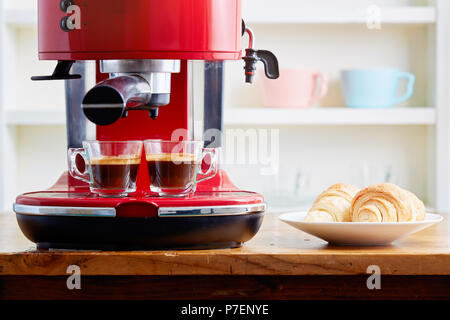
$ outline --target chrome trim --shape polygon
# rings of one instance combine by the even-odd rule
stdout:
[[[19,214],[32,215],[52,216],[56,216],[97,217],[116,217],[116,212],[115,208],[97,207],[72,207],[50,206],[33,206],[29,205],[13,204],[13,211]]]
[[[167,207],[159,208],[158,213],[158,217],[182,217],[205,216],[238,215],[242,215],[261,212],[265,211],[266,207],[266,203],[261,203],[257,204],[237,205],[224,206],[202,207]],[[28,215],[51,216],[93,217],[116,217],[116,212],[115,208],[105,207],[73,207],[51,206],[37,206],[14,204],[13,209],[15,213]]]
[[[258,204],[236,205],[224,206],[202,207],[167,207],[159,208],[158,213],[158,217],[180,217],[203,216],[210,216],[233,215],[241,215],[262,212],[264,212],[266,208],[266,203],[259,203]]]
[[[144,59],[142,60],[100,60],[100,71],[103,73],[146,73],[150,72],[155,73],[179,73],[181,69],[181,60],[151,59]]]
[[[67,144],[67,148],[81,148],[83,140],[86,140],[86,135],[88,122],[90,123],[84,115],[82,110],[80,107],[83,98],[86,93],[87,83],[87,63],[83,61],[78,61],[72,65],[72,73],[82,75],[82,78],[77,80],[71,80],[65,81],[65,96],[66,112]]]

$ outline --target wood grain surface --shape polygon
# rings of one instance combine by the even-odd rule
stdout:
[[[22,235],[13,214],[0,215],[0,276],[67,276],[67,267],[71,265],[80,265],[82,274],[88,276],[147,276],[230,275],[251,276],[255,275],[278,276],[290,275],[300,276],[311,275],[330,276],[353,275],[367,275],[367,266],[378,265],[383,275],[406,275],[429,276],[437,275],[446,276],[450,275],[450,225],[446,214],[444,221],[437,225],[398,241],[389,246],[379,247],[344,247],[330,246],[326,242],[295,229],[281,222],[276,213],[267,213],[260,231],[252,240],[244,244],[241,248],[212,250],[156,251],[99,251],[39,250]]]

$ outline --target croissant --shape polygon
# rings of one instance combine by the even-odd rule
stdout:
[[[305,221],[310,222],[347,222],[351,221],[350,211],[350,207],[352,199],[358,192],[360,189],[357,187],[352,185],[341,183],[333,185],[319,195],[312,206],[305,218]]]
[[[359,192],[354,198],[351,205],[351,213],[352,221],[357,222],[400,222],[419,221],[424,220],[426,212],[423,202],[410,192],[390,183],[382,183],[367,187]]]

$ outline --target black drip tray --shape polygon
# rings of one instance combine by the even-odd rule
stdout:
[[[93,250],[137,250],[160,249],[204,249],[237,247],[249,240],[257,233],[263,220],[264,212],[250,214],[210,216],[138,218],[51,216],[16,214],[19,226],[26,237],[41,248]]]

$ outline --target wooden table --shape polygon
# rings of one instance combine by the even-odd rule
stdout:
[[[142,251],[110,252],[55,250],[39,250],[21,234],[13,214],[0,215],[0,299],[220,299],[377,299],[381,298],[404,299],[450,298],[450,226],[447,217],[439,224],[385,247],[336,247],[299,231],[278,220],[276,213],[267,213],[260,232],[242,247],[233,249],[186,251]],[[80,266],[82,290],[68,290],[66,284],[68,277],[67,268],[72,265]],[[381,289],[368,290],[367,279],[372,275],[366,272],[370,265],[379,265],[381,272]]]

